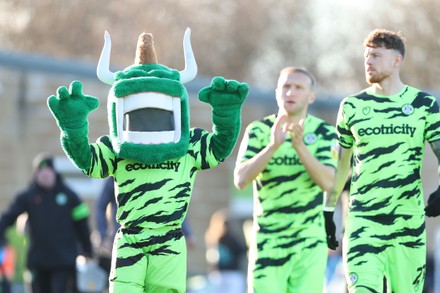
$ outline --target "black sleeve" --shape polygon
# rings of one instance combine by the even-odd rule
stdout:
[[[81,249],[81,254],[88,257],[92,257],[93,255],[93,251],[91,242],[90,237],[90,231],[88,222],[88,218],[84,218],[75,222],[75,226],[76,232],[80,241],[82,250]]]
[[[16,196],[16,197],[10,205],[2,214],[0,220],[0,245],[5,244],[6,241],[5,236],[5,232],[7,228],[14,224],[18,216],[23,213],[27,211],[27,205],[26,203],[27,193],[23,193]]]
[[[74,222],[74,227],[79,241],[81,245],[81,249],[80,253],[85,256],[92,257],[93,251],[90,237],[91,235],[88,221],[89,217],[85,216],[79,219],[72,219]],[[79,206],[85,204],[74,191],[69,188],[65,186],[64,188],[65,192],[69,194],[72,199],[71,204],[72,202],[71,210]]]
[[[96,203],[96,223],[101,239],[105,239],[107,236],[108,223],[107,222],[106,211],[108,204],[114,201],[114,181],[112,177],[105,180],[101,194],[100,194]]]

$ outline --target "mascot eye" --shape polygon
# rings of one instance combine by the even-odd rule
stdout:
[[[154,108],[144,108],[125,113],[124,118],[124,122],[123,129],[126,131],[140,131],[144,132],[149,131],[172,131],[175,129],[173,113],[170,111]]]

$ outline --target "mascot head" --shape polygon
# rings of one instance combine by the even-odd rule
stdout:
[[[188,94],[183,84],[193,80],[197,73],[197,68],[190,42],[190,29],[188,28],[185,33],[184,39],[185,69],[180,72],[157,63],[152,34],[144,33],[140,35],[136,52],[135,64],[115,73],[111,72],[109,68],[110,63],[111,41],[110,36],[106,31],[104,47],[97,68],[98,78],[103,82],[112,86],[108,96],[108,115],[112,145],[118,157],[134,160],[148,164],[157,163],[181,157],[187,152],[189,141],[189,109]]]

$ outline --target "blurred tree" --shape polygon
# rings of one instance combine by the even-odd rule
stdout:
[[[384,12],[375,16],[371,20],[371,24],[382,22],[387,28],[398,31],[401,31],[407,42],[407,50],[402,73],[403,80],[420,88],[428,90],[438,90],[438,76],[440,76],[440,56],[438,52],[440,45],[440,39],[438,36],[438,29],[440,26],[440,20],[438,16],[440,12],[440,7],[435,0],[422,0],[414,1],[404,0],[402,1],[394,0],[390,2],[382,2],[384,11],[394,11],[387,16]]]
[[[438,16],[440,8],[433,0],[420,0],[416,2],[407,0],[365,1],[337,0],[333,1],[311,0],[245,0],[239,1],[187,0],[183,1],[165,0],[88,1],[84,0],[63,1],[59,0],[0,0],[0,49],[43,54],[64,58],[73,58],[97,63],[103,43],[103,34],[106,29],[112,35],[112,65],[120,69],[132,64],[138,35],[144,31],[153,33],[160,63],[178,69],[183,68],[182,37],[187,26],[192,28],[192,42],[199,68],[199,75],[211,76],[218,75],[243,80],[259,86],[273,88],[278,71],[286,65],[303,65],[316,74],[320,91],[341,95],[362,89],[366,86],[363,71],[363,38],[374,28],[381,27],[401,31],[408,41],[408,51],[403,72],[404,81],[418,87],[430,89],[437,89],[436,78],[440,70],[440,56],[436,53],[440,41],[435,35],[440,23]]]

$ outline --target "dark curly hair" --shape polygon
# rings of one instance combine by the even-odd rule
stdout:
[[[364,42],[364,46],[374,48],[383,47],[387,49],[392,49],[397,50],[404,58],[405,54],[405,39],[402,37],[400,32],[394,32],[389,30],[383,29],[375,29],[368,35]]]

